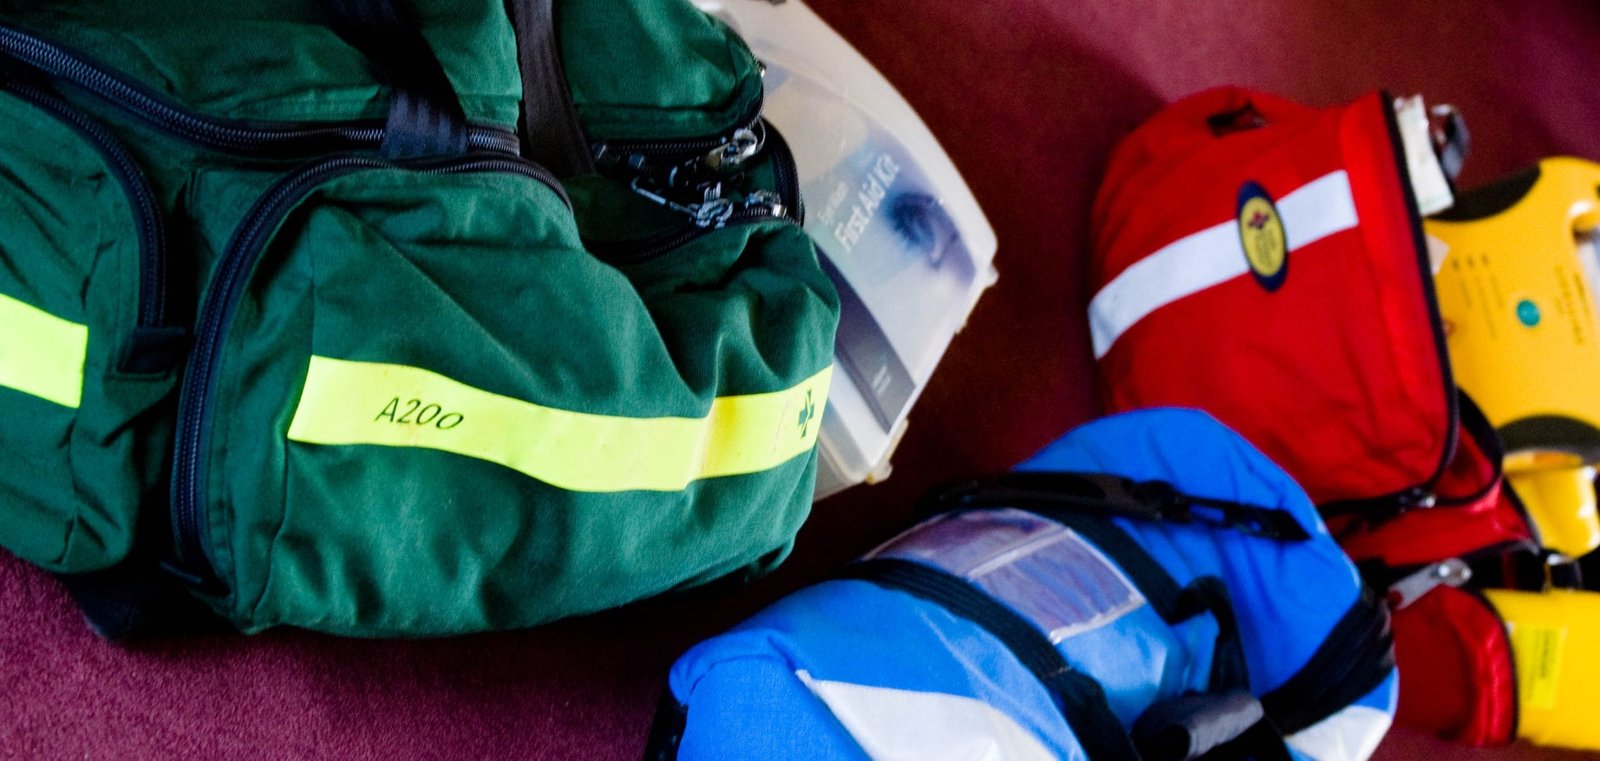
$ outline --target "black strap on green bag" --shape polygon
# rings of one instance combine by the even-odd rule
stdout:
[[[455,89],[409,10],[396,0],[318,0],[331,28],[372,62],[393,89],[380,155],[395,160],[453,156],[467,152],[467,121]],[[228,630],[228,623],[188,593],[198,577],[184,570],[169,542],[154,541],[171,533],[169,527],[145,526],[134,554],[111,569],[88,574],[59,574],[58,578],[78,604],[92,630],[112,641],[144,637]],[[517,13],[518,34],[548,39],[543,47],[523,45],[546,58],[553,77],[543,79],[524,113],[538,113],[539,134],[556,135],[556,139],[541,142],[544,160],[571,168],[579,165],[571,156],[588,157],[555,49],[551,0],[519,4],[517,9],[542,11],[544,15]]]
[[[383,155],[392,159],[455,155],[466,151],[466,119],[453,86],[415,21],[394,0],[320,0],[334,31],[374,62],[395,87],[387,124]],[[522,155],[564,177],[593,172],[592,159],[571,98],[558,49],[553,0],[509,0],[507,8],[515,27],[519,60],[528,75],[523,78],[522,130],[527,136]]]
[[[527,136],[522,154],[564,178],[594,171],[592,157],[571,98],[558,47],[553,0],[508,0],[507,7],[513,22],[518,43],[518,56],[525,74],[523,78],[522,132]]]
[[[459,155],[467,151],[466,116],[445,71],[414,20],[393,0],[320,0],[331,26],[340,36],[370,59],[390,80],[393,90],[384,139],[380,152],[386,157],[395,160]]]

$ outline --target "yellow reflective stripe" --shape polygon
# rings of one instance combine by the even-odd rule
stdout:
[[[562,410],[488,392],[421,368],[395,364],[360,362],[313,356],[288,436],[292,441],[325,445],[371,445],[430,448],[497,463],[568,491],[611,492],[630,490],[677,491],[698,479],[761,472],[809,452],[816,443],[832,371],[830,367],[784,391],[716,398],[705,417],[630,418]]]
[[[81,399],[88,340],[88,327],[68,321],[0,293],[0,384],[69,408],[78,408]]]

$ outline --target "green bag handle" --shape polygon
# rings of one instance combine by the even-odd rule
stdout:
[[[401,6],[402,0],[319,0],[334,32],[369,58],[390,81],[393,91],[380,153],[389,159],[438,158],[464,154],[468,149],[466,116],[457,94],[438,59],[408,9]]]
[[[460,155],[468,149],[465,114],[456,91],[403,0],[319,0],[335,32],[375,63],[395,87],[381,151],[386,157],[400,159]],[[509,0],[508,8],[514,28],[523,83],[522,125],[523,155],[564,178],[594,171],[588,141],[577,118],[559,51],[552,0]]]

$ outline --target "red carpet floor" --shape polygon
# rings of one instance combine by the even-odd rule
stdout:
[[[1588,0],[1403,3],[1382,0],[1145,2],[815,0],[810,4],[894,80],[946,143],[999,232],[1001,281],[979,307],[917,411],[890,481],[821,503],[792,560],[779,574],[741,591],[705,592],[527,632],[428,642],[356,642],[284,631],[257,637],[209,637],[119,649],[93,639],[61,591],[42,574],[5,555],[0,566],[0,758],[308,758],[375,759],[446,758],[631,759],[638,756],[665,669],[678,652],[873,545],[907,520],[911,498],[934,481],[965,473],[1002,468],[1095,414],[1082,280],[1089,205],[1108,151],[1118,138],[1162,104],[1207,86],[1233,82],[1268,89],[1313,104],[1330,106],[1377,87],[1459,105],[1473,129],[1476,144],[1463,181],[1475,185],[1557,152],[1600,158],[1600,6]],[[1401,734],[1380,753],[1386,759],[1509,757],[1472,754]]]

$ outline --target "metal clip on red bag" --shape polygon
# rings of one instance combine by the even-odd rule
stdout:
[[[1207,410],[1252,441],[1293,475],[1317,502],[1345,549],[1358,561],[1398,572],[1447,558],[1476,556],[1532,541],[1532,531],[1513,495],[1501,486],[1500,444],[1480,412],[1460,395],[1451,376],[1407,156],[1390,97],[1375,92],[1339,108],[1313,109],[1265,94],[1227,87],[1196,94],[1158,113],[1117,147],[1095,206],[1089,318],[1107,410],[1179,405]]]

